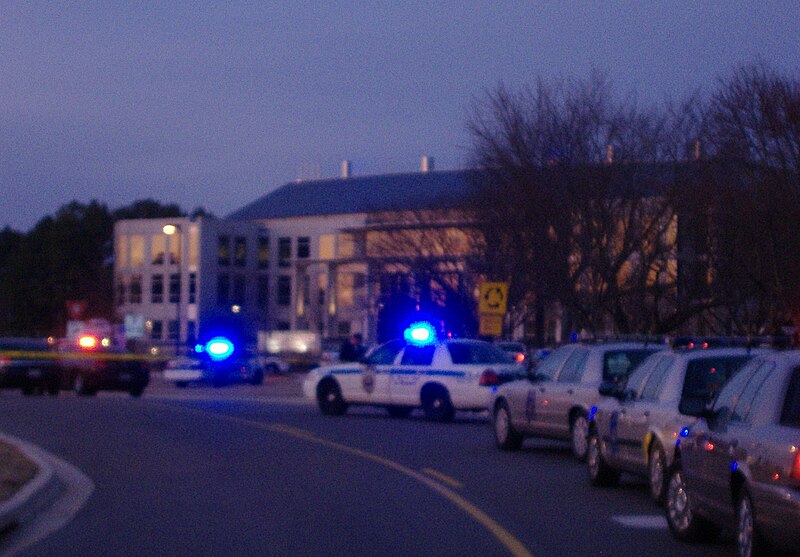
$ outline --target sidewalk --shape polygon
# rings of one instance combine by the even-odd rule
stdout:
[[[17,466],[5,466],[3,482],[8,491],[5,498],[0,503],[0,534],[31,519],[39,511],[48,506],[60,491],[60,484],[52,467],[45,459],[40,450],[34,446],[19,439],[0,433],[0,452],[11,455]]]

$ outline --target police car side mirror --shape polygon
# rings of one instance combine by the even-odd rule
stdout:
[[[598,391],[601,396],[615,397],[619,397],[620,391],[618,384],[612,381],[604,381],[599,385]]]

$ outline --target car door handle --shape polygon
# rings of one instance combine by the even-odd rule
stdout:
[[[648,411],[644,411],[643,415],[646,417],[649,417],[650,416],[650,412]]]
[[[572,389],[568,389],[567,392],[569,395],[573,395],[574,394],[574,390]]]

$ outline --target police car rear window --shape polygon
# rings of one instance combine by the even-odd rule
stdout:
[[[631,350],[612,350],[605,352],[603,360],[603,380],[609,380],[627,377],[635,367],[656,350],[637,349]]]
[[[497,347],[488,343],[452,343],[447,345],[453,364],[492,364],[509,363],[510,359],[507,354]]]
[[[681,399],[684,400],[688,398],[710,400],[719,390],[728,378],[732,377],[745,362],[749,360],[750,356],[728,356],[724,357],[695,359],[689,362],[686,373]]]

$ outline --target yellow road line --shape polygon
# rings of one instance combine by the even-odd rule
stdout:
[[[533,557],[531,552],[505,528],[476,506],[462,496],[429,477],[399,463],[363,450],[352,447],[318,437],[312,432],[278,423],[265,423],[191,408],[177,407],[166,404],[160,404],[171,409],[215,417],[229,421],[273,432],[291,436],[309,442],[328,447],[338,451],[371,461],[398,472],[424,485],[444,497],[489,531],[501,544],[505,546],[514,557]]]
[[[422,469],[423,472],[433,477],[434,477],[452,487],[456,489],[463,489],[463,484],[453,478],[434,469],[426,467]]]

